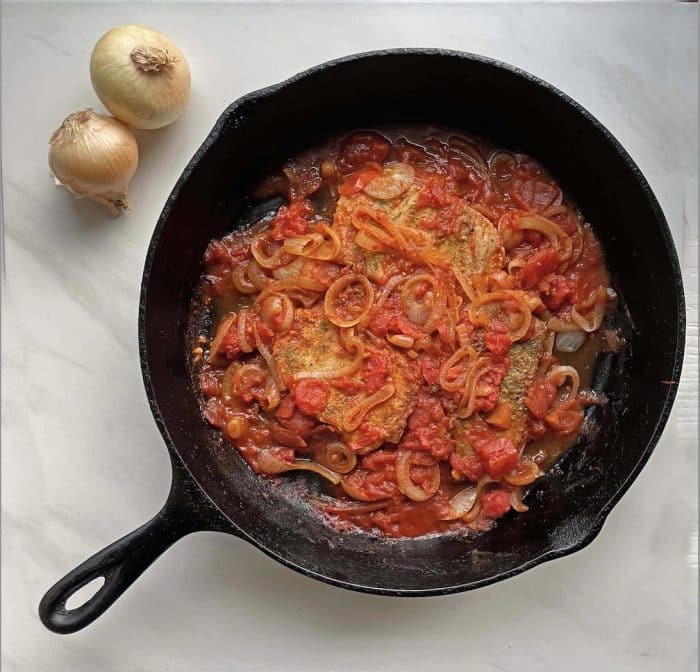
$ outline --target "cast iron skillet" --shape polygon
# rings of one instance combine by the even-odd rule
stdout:
[[[106,610],[163,551],[184,535],[201,530],[216,530],[239,536],[290,568],[330,584],[361,591],[398,596],[440,595],[477,588],[515,575],[538,564],[580,550],[597,536],[609,512],[644,466],[666,423],[675,394],[681,368],[686,323],[681,275],[671,235],[659,205],[636,165],[609,132],[578,104],[553,87],[527,73],[482,57],[449,51],[410,49],[355,55],[318,66],[280,84],[242,97],[225,111],[184,172],[167,201],[152,237],[143,275],[139,322],[140,358],[148,400],[173,462],[172,490],[164,507],[152,520],[82,563],[48,591],[38,608],[42,622],[54,632],[69,633],[85,627]],[[188,309],[208,241],[239,225],[252,185],[292,155],[334,133],[392,121],[437,123],[487,136],[501,146],[524,150],[547,166],[582,209],[602,241],[615,287],[622,298],[617,318],[631,344],[625,355],[603,359],[595,384],[604,385],[611,403],[593,411],[590,432],[529,492],[527,513],[505,516],[493,531],[469,538],[450,536],[398,540],[334,531],[287,485],[278,486],[254,475],[235,451],[223,450],[216,433],[202,421],[185,362]],[[65,609],[68,596],[98,576],[106,582],[88,602],[73,610]]]

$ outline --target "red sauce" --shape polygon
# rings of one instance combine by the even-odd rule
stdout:
[[[202,335],[192,352],[205,420],[218,428],[257,473],[271,474],[294,466],[294,460],[309,459],[332,472],[338,485],[327,485],[327,516],[333,525],[379,531],[390,536],[413,536],[468,527],[482,531],[509,511],[535,461],[544,466],[577,436],[590,395],[570,394],[570,381],[553,378],[554,357],[545,352],[522,400],[509,400],[503,386],[513,363],[514,346],[535,337],[535,320],[571,323],[573,307],[583,305],[609,282],[600,245],[581,215],[542,166],[526,155],[496,149],[484,140],[412,128],[385,132],[359,131],[291,159],[281,174],[270,176],[257,192],[269,196],[284,189],[288,200],[268,222],[209,243],[198,301],[210,307],[216,320],[212,333]],[[478,295],[507,293],[476,317],[455,278],[439,264],[432,271],[435,284],[416,282],[411,298],[413,306],[445,300],[444,314],[429,327],[407,308],[402,288],[390,292],[379,309],[366,311],[366,287],[351,282],[335,297],[337,318],[348,324],[341,367],[352,361],[357,348],[352,338],[363,340],[361,361],[352,372],[327,378],[295,378],[269,362],[281,337],[289,330],[284,304],[264,303],[259,292],[275,283],[297,310],[324,311],[312,297],[355,269],[346,257],[345,234],[334,221],[337,198],[363,199],[398,161],[409,165],[417,188],[415,234],[429,237],[435,247],[459,234],[466,204],[497,226],[506,249],[497,269],[471,278]],[[405,371],[413,390],[404,428],[394,437],[390,424],[376,422],[370,410],[347,431],[335,422],[335,414],[348,412],[355,401],[393,390],[397,365]],[[401,254],[388,254],[371,279],[375,302],[393,278],[427,272],[412,255],[421,243],[411,242]],[[479,483],[478,508],[452,521],[451,501],[457,493]],[[379,252],[387,252],[385,237],[413,235],[405,229],[392,234],[394,223],[380,208],[373,232]],[[466,381],[455,393],[443,388],[441,373],[466,338],[475,355],[455,362],[448,381]],[[525,295],[534,319],[524,336],[515,337]],[[335,245],[318,225],[331,227],[341,239],[342,254],[324,254],[324,245]],[[513,407],[520,403],[527,418],[524,435],[513,434]],[[475,373],[475,358],[483,369],[473,385],[473,402],[464,418],[469,376]],[[584,349],[589,362],[595,358],[600,340],[590,339]],[[301,239],[315,247],[308,256],[293,252]],[[287,279],[303,278],[308,285],[294,290],[282,285]],[[257,239],[264,266],[254,259],[250,244]],[[590,365],[578,367],[583,388]],[[543,228],[522,226],[522,222],[550,222]],[[330,458],[332,447],[341,444],[342,455]],[[571,245],[569,256],[563,259],[563,240]],[[296,258],[305,263],[288,272]]]

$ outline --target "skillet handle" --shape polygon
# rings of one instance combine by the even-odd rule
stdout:
[[[142,526],[106,547],[89,558],[50,588],[39,603],[39,617],[48,630],[61,634],[73,633],[89,625],[116,601],[122,594],[160,555],[179,539],[194,531],[218,529],[218,525],[210,520],[214,511],[209,510],[206,515],[202,515],[201,508],[206,506],[201,495],[183,474],[183,469],[174,463],[173,482],[169,497],[161,511]],[[67,609],[66,604],[68,598],[85,585],[100,577],[104,577],[104,583],[88,601],[73,609]]]

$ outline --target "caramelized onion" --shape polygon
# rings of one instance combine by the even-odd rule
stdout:
[[[473,284],[462,272],[455,264],[450,269],[455,277],[466,296],[471,301],[475,301],[477,298],[477,292]]]
[[[395,288],[407,280],[405,276],[396,275],[389,279],[389,280],[383,288],[382,292],[373,307],[372,312],[375,313],[382,308]]]
[[[208,357],[209,363],[214,363],[216,360],[220,346],[229,329],[236,318],[236,314],[231,314],[219,322],[215,335],[210,347]]]
[[[353,470],[357,463],[357,455],[347,446],[341,442],[333,442],[327,445],[326,454],[326,463],[330,469],[338,473],[344,474]]]
[[[540,476],[540,469],[538,464],[532,460],[522,460],[514,470],[504,476],[504,480],[510,484],[516,486],[528,485],[535,481]]]
[[[570,236],[563,231],[559,226],[547,218],[529,213],[520,215],[517,219],[517,228],[524,230],[530,230],[538,232],[545,236],[548,240],[552,248],[556,250],[562,262],[569,260],[572,256],[573,244]]]
[[[286,333],[293,325],[295,314],[293,305],[291,299],[284,294],[278,293],[272,293],[265,296],[261,303],[261,314],[262,320],[268,324],[274,331],[280,334]]]
[[[279,388],[274,381],[271,376],[266,376],[263,396],[259,403],[266,412],[274,409],[280,404],[281,396]]]
[[[277,268],[272,271],[272,276],[277,280],[282,280],[298,278],[304,268],[306,261],[302,258],[296,258],[290,263],[284,266]]]
[[[242,294],[252,294],[258,291],[257,287],[253,284],[247,276],[246,271],[248,264],[239,264],[232,269],[231,278],[235,288]]]
[[[238,314],[237,333],[239,342],[239,346],[242,352],[249,353],[253,351],[253,346],[249,343],[247,335],[247,320],[249,309],[247,308],[242,308]]]
[[[415,171],[411,165],[405,163],[397,162],[383,167],[383,172],[369,182],[363,189],[365,193],[373,198],[381,200],[390,200],[399,196],[409,189],[413,182],[415,175]]]
[[[597,330],[600,326],[604,317],[607,295],[606,289],[601,285],[593,291],[587,300],[573,306],[571,312],[571,318],[574,323],[584,331],[589,333]],[[589,317],[585,318],[582,313],[589,312]]]
[[[265,361],[269,369],[272,379],[280,392],[287,389],[280,376],[276,362],[271,352],[263,342],[258,333],[257,330],[254,330],[256,347]]]
[[[522,291],[510,290],[501,290],[496,292],[484,294],[478,297],[469,307],[469,318],[472,324],[476,326],[488,326],[490,320],[480,314],[481,309],[485,306],[491,303],[499,303],[509,301],[515,302],[518,311],[522,317],[520,325],[509,333],[513,342],[523,339],[528,332],[532,321],[532,314],[528,302],[526,294]]]
[[[386,383],[378,390],[372,394],[356,402],[346,412],[341,422],[343,431],[347,432],[351,432],[357,429],[362,423],[368,412],[375,407],[385,402],[395,395],[395,387],[390,383]]]
[[[386,340],[393,345],[400,348],[404,349],[408,349],[412,348],[415,342],[415,339],[411,337],[404,334],[390,334],[386,336]]]
[[[414,454],[413,451],[398,450],[396,454],[396,477],[399,490],[410,499],[417,502],[425,501],[434,495],[437,491],[440,485],[440,474],[439,465],[436,464],[429,468],[431,472],[431,482],[427,491],[422,487],[413,483],[410,472]]]
[[[319,380],[340,378],[352,375],[361,367],[364,356],[364,344],[360,339],[355,339],[355,353],[352,360],[344,366],[333,369],[320,370],[316,369],[298,372],[293,376],[294,380],[311,379]]]
[[[480,379],[489,371],[491,364],[489,357],[481,357],[475,361],[466,378],[464,398],[461,407],[456,411],[459,418],[469,418],[474,412],[477,398],[480,396],[478,386]]]
[[[470,345],[466,345],[459,348],[447,359],[440,369],[439,380],[440,385],[446,392],[455,392],[464,388],[470,369],[468,365],[463,371],[455,373],[454,370],[458,365],[463,364],[462,360],[467,359],[464,364],[470,365],[476,356],[476,352]]]
[[[522,489],[519,487],[515,487],[510,490],[509,495],[509,502],[512,508],[519,513],[523,513],[529,510],[529,507],[522,502]]]
[[[426,333],[430,333],[436,328],[437,324],[444,314],[446,306],[445,296],[440,294],[436,279],[430,274],[421,274],[410,278],[403,285],[401,296],[401,305],[405,316],[412,322],[423,327]],[[421,296],[419,296],[420,286],[427,284],[431,288]]]
[[[262,291],[266,286],[270,280],[258,263],[254,260],[250,260],[246,266],[245,275],[250,282],[258,291]]]
[[[296,256],[300,256],[320,260],[332,260],[336,258],[341,248],[341,242],[338,234],[334,231],[326,224],[319,224],[314,231],[307,234],[286,239],[283,244],[283,250],[287,253]]]
[[[269,450],[261,450],[257,456],[257,464],[261,471],[269,475],[275,475],[294,470],[303,470],[317,473],[331,482],[336,485],[340,483],[340,479],[339,475],[314,461],[297,459],[290,463],[277,459]]]
[[[255,300],[255,304],[262,302],[267,295],[285,291],[292,292],[301,290],[306,291],[311,291],[320,292],[325,291],[326,287],[319,281],[307,278],[286,278],[288,279],[276,280],[269,283],[264,290]]]
[[[328,320],[337,326],[345,328],[354,326],[367,316],[374,300],[374,291],[366,276],[358,274],[349,274],[340,276],[328,289],[324,299],[324,312]],[[354,284],[360,285],[364,293],[364,298],[357,315],[350,318],[341,317],[338,304],[341,293]]]
[[[266,247],[271,244],[266,238],[259,236],[253,240],[250,246],[251,252],[258,264],[264,268],[271,269],[275,269],[290,263],[291,258],[284,250],[282,246],[277,247],[271,253]]]
[[[360,247],[370,252],[376,253],[381,252],[386,250],[386,247],[375,238],[369,234],[363,231],[359,231],[356,236],[354,242]]]
[[[568,377],[571,381],[571,387],[569,393],[564,401],[575,398],[578,393],[580,385],[580,377],[578,372],[574,367],[570,366],[556,365],[551,368],[546,376],[548,380],[557,387],[562,387],[565,383]]]
[[[354,502],[346,502],[339,500],[332,500],[311,496],[309,499],[319,508],[327,513],[334,514],[363,514],[385,509],[390,503],[386,500],[364,503]]]
[[[471,511],[477,502],[478,490],[476,486],[469,486],[454,496],[450,502],[449,508],[447,514],[441,519],[449,521],[462,518]]]

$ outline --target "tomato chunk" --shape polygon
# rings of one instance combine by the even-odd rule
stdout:
[[[328,401],[330,390],[329,386],[325,381],[303,380],[296,384],[295,389],[295,400],[296,404],[301,411],[307,414],[312,415],[317,414],[324,409]]]
[[[364,367],[364,378],[366,385],[366,389],[369,394],[376,392],[382,387],[388,375],[389,370],[387,356],[378,351],[373,353],[365,360]]]
[[[519,454],[512,441],[506,437],[502,436],[494,436],[474,441],[474,449],[484,463],[487,474],[492,478],[497,480],[501,478],[518,464]]]
[[[290,206],[281,206],[272,223],[272,228],[269,234],[270,238],[274,240],[283,240],[290,237],[305,234],[309,225],[308,219],[313,213],[313,209],[307,201],[294,201]]]
[[[391,144],[387,139],[374,132],[359,132],[351,135],[342,142],[339,157],[336,163],[339,170],[343,173],[351,172],[368,163],[383,163],[388,156],[391,149]]]
[[[560,195],[559,189],[553,185],[537,179],[533,179],[525,173],[523,177],[519,177],[515,179],[510,192],[511,199],[516,206],[522,209],[537,213],[540,213],[553,205]]]
[[[501,489],[496,489],[486,493],[482,497],[482,510],[485,517],[492,519],[498,518],[508,512],[511,507],[508,493]]]
[[[528,391],[524,403],[532,415],[540,419],[544,418],[547,414],[556,397],[556,388],[550,381],[543,379],[535,381]]]
[[[489,331],[485,336],[484,342],[487,349],[495,355],[502,356],[508,353],[512,342],[511,334],[492,331]]]
[[[529,258],[522,268],[520,276],[525,289],[530,289],[535,288],[542,279],[549,274],[555,271],[560,262],[558,254],[556,250],[550,247],[546,247],[539,250]]]

